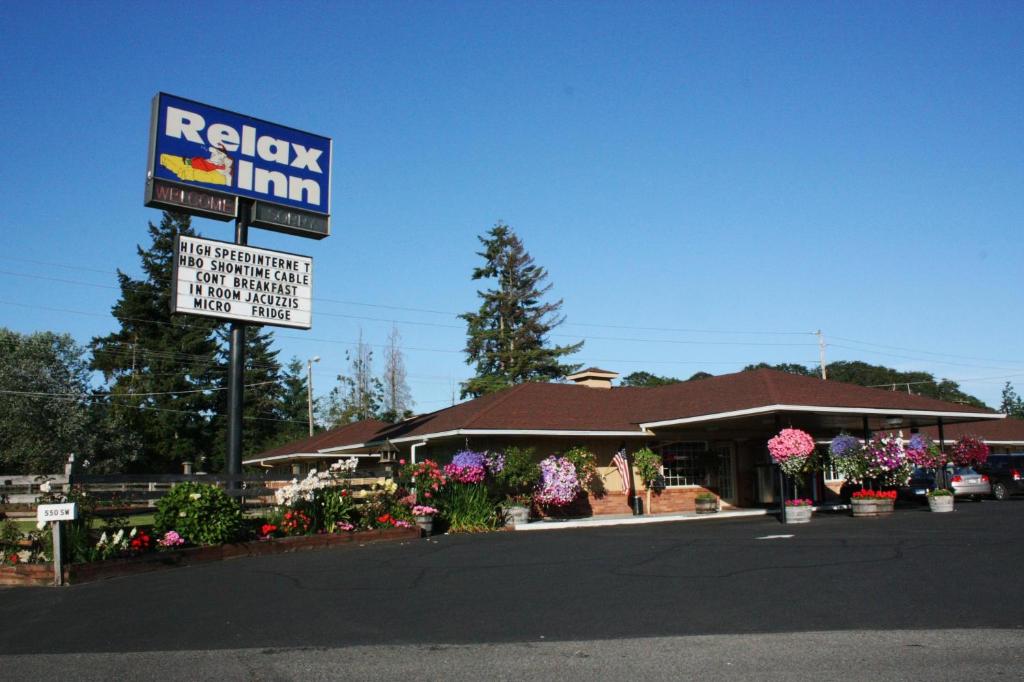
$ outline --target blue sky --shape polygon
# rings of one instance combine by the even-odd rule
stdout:
[[[0,36],[5,47],[0,178],[0,324],[20,331],[65,330],[82,342],[117,328],[108,311],[117,298],[114,269],[138,274],[136,248],[160,213],[143,205],[150,100],[161,90],[334,138],[332,237],[320,242],[252,229],[249,244],[311,255],[316,269],[312,331],[277,330],[282,359],[318,355],[317,392],[328,391],[360,329],[368,342],[383,345],[394,320],[403,335],[411,387],[420,412],[449,404],[454,384],[472,374],[463,357],[464,325],[453,315],[476,308],[477,237],[501,219],[511,225],[549,275],[568,319],[551,341],[587,340],[576,361],[626,373],[639,370],[684,377],[700,370],[721,374],[754,362],[816,362],[816,329],[824,330],[829,360],[860,360],[951,377],[993,406],[1007,378],[1024,389],[1021,265],[1024,255],[1024,6],[1014,2],[716,3],[521,2],[511,3],[33,3],[0,4]],[[197,219],[194,226],[209,238],[231,240],[230,224]]]

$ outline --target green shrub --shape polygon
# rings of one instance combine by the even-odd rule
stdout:
[[[219,487],[207,484],[187,482],[177,485],[158,502],[154,525],[157,533],[162,534],[170,530],[176,530],[186,542],[197,545],[213,545],[231,542],[239,538],[242,525],[242,512],[240,504]]]
[[[536,460],[534,448],[510,447],[504,451],[504,465],[501,471],[495,476],[496,490],[499,496],[503,497],[507,504],[515,504],[528,507],[534,490],[541,477],[539,465]]]
[[[661,476],[662,456],[646,447],[633,454],[633,462],[646,488],[650,489],[658,483]],[[628,486],[628,481],[623,483]]]
[[[320,513],[323,531],[335,532],[337,523],[341,522],[352,523],[356,516],[356,506],[353,501],[350,491],[344,488],[332,488],[323,490],[317,501],[320,503]]]
[[[575,446],[564,452],[562,456],[570,461],[575,468],[577,477],[583,490],[592,493],[603,493],[602,480],[597,471],[595,455],[582,446]]]

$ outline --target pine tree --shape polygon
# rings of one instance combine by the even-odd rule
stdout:
[[[357,346],[353,352],[346,352],[346,360],[349,365],[349,372],[338,376],[338,385],[332,390],[327,399],[326,420],[333,428],[338,426],[363,420],[379,418],[383,394],[383,384],[373,373],[373,353],[369,345],[363,341],[362,331],[360,330]]]
[[[1016,392],[1012,384],[1008,380],[1003,387],[1000,411],[1008,416],[1020,419],[1024,419],[1024,400]]]
[[[136,280],[119,270],[118,274],[121,296],[111,311],[121,324],[120,330],[92,340],[92,369],[103,372],[111,393],[108,418],[111,426],[125,433],[125,443],[135,443],[138,452],[121,453],[127,469],[145,471],[180,471],[180,462],[197,460],[223,448],[216,442],[209,416],[216,405],[216,380],[222,370],[217,363],[216,320],[194,316],[170,316],[170,299],[175,235],[194,235],[188,216],[165,212],[159,226],[149,223],[151,242],[149,249],[137,248],[145,278]]]
[[[282,417],[286,420],[282,431],[290,436],[284,441],[309,436],[309,387],[306,366],[297,358],[293,357],[290,361],[285,370],[282,383],[283,391],[281,399],[282,409]],[[317,410],[318,399],[312,397],[314,415]]]
[[[242,440],[243,455],[253,455],[281,442],[279,434],[286,429],[283,401],[285,390],[281,366],[277,359],[279,351],[272,349],[273,339],[272,331],[250,325],[245,330],[243,419]],[[228,390],[220,390],[217,397],[218,446],[227,443],[228,407]],[[221,341],[220,364],[226,368],[229,364],[229,340],[227,331],[220,334]],[[217,447],[210,466],[212,470],[219,471],[223,466],[224,447]],[[220,388],[226,389],[228,374],[226,370],[221,376]]]
[[[485,250],[478,253],[486,264],[473,270],[472,280],[495,280],[495,288],[477,292],[482,301],[478,312],[460,315],[467,323],[467,364],[476,364],[476,375],[462,384],[462,397],[483,395],[520,383],[532,381],[544,382],[559,379],[578,369],[579,365],[561,364],[561,359],[578,351],[583,346],[583,341],[566,346],[548,346],[547,334],[565,320],[558,314],[563,300],[547,303],[540,302],[553,286],[543,284],[547,277],[547,271],[534,263],[534,259],[526,252],[520,238],[506,225],[499,222],[483,237],[478,237]]]
[[[385,364],[382,381],[384,387],[381,417],[383,421],[397,422],[410,416],[413,403],[410,390],[408,385],[404,359],[400,346],[401,336],[397,327],[393,326],[388,338],[388,345],[385,352]]]

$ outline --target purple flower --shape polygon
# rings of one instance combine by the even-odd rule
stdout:
[[[830,447],[830,452],[833,457],[842,458],[857,452],[861,445],[858,439],[848,434],[841,434],[832,440]]]
[[[576,498],[581,489],[576,470],[571,461],[565,458],[554,456],[550,456],[540,463],[542,477],[535,495],[537,501],[543,504],[560,505],[568,504]]]
[[[457,452],[453,457],[451,463],[459,467],[485,467],[485,454],[467,449]]]

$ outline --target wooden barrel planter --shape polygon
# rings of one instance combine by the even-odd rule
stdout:
[[[718,498],[701,498],[699,497],[695,499],[695,510],[697,514],[704,514],[715,513],[719,511]]]

